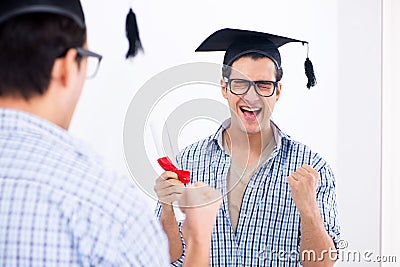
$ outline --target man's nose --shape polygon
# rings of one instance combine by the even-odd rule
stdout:
[[[255,86],[257,85],[253,84],[250,87],[250,88],[246,94],[244,94],[243,99],[248,102],[254,102],[254,101],[259,99],[259,95],[257,94]]]

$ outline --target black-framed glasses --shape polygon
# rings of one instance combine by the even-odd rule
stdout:
[[[94,77],[97,73],[102,59],[102,55],[98,54],[88,50],[81,47],[77,47],[76,50],[78,55],[82,57],[86,57],[87,59],[87,73],[86,78],[88,78],[89,79]]]
[[[243,95],[247,93],[253,85],[257,94],[263,97],[269,97],[273,95],[278,85],[278,82],[274,81],[261,80],[257,81],[252,81],[244,79],[237,79],[239,78],[230,79],[226,77],[224,77],[224,81],[225,81],[228,87],[231,92],[232,93],[236,95]]]

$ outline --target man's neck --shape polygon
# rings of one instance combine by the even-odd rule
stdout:
[[[231,157],[240,165],[244,167],[249,165],[259,158],[263,150],[271,141],[273,137],[273,132],[269,122],[269,125],[258,132],[253,134],[249,134],[240,130],[236,128],[231,127],[224,132],[224,137],[226,141]]]
[[[60,118],[57,117],[57,113],[55,109],[54,111],[55,106],[51,102],[44,98],[36,97],[31,98],[30,100],[26,100],[20,97],[15,97],[9,96],[11,97],[0,97],[0,108],[8,108],[23,111],[37,116],[47,120],[67,130],[69,125],[61,122]]]

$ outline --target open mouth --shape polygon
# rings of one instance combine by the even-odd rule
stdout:
[[[260,113],[262,109],[258,107],[249,107],[241,106],[240,109],[242,112],[245,118],[251,120],[255,120],[258,114],[260,114]]]

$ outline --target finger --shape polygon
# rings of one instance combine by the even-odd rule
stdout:
[[[304,168],[302,167],[304,166],[300,167],[296,170],[296,173],[301,174],[303,176],[307,175],[310,173]]]
[[[162,188],[171,186],[176,185],[183,185],[183,183],[178,179],[173,178],[175,177],[169,178],[171,177],[169,173],[163,173],[161,176],[156,179],[155,184],[160,186]]]
[[[168,171],[166,171],[162,173],[160,177],[161,177],[166,180],[173,179],[179,180],[178,175],[174,172]]]
[[[287,181],[288,180],[294,182],[298,182],[299,180],[295,177],[294,177],[293,173],[287,177],[286,180]]]
[[[302,167],[300,167],[296,172],[297,175],[300,175],[301,179],[310,180],[316,181],[315,180],[318,178],[315,175],[304,168]]]
[[[185,189],[184,187],[176,186],[172,187],[164,188],[163,190],[159,190],[159,195],[162,196],[167,196],[173,194],[183,194],[183,193]]]
[[[156,183],[154,187],[154,191],[158,194],[161,192],[166,190],[166,189],[175,187],[184,188],[184,185],[182,183],[178,184],[173,184],[167,181],[163,182],[165,183]]]
[[[173,186],[184,186],[184,184],[178,180],[172,179],[165,180],[164,178],[160,178],[156,180],[156,185],[162,188]]]
[[[160,194],[160,198],[165,199],[171,197],[179,196],[180,195],[184,195],[180,192],[163,192],[161,193]]]
[[[157,194],[159,199],[164,199],[168,198],[172,196],[173,197],[184,194],[183,193],[183,191],[178,189],[178,190],[170,188],[167,189],[162,191],[157,192],[159,193]]]
[[[154,190],[159,198],[166,195],[170,194],[173,192],[178,193],[182,193],[184,189],[184,185],[183,184],[173,185],[169,185],[167,181],[165,184],[157,184],[154,186]]]
[[[309,165],[306,165],[306,164],[301,167],[303,168],[308,171],[308,172],[312,174],[317,178],[319,177],[319,173],[313,168]]]
[[[310,166],[308,165],[303,165],[302,168],[307,171],[308,171],[309,174],[313,176],[314,184],[317,185],[320,178],[320,176],[318,172]]]
[[[297,181],[303,180],[302,179],[302,175],[300,173],[296,172],[295,172],[291,174],[292,178],[296,180]]]
[[[291,175],[287,177],[286,180],[290,187],[291,187],[297,182],[299,181],[297,180]]]

